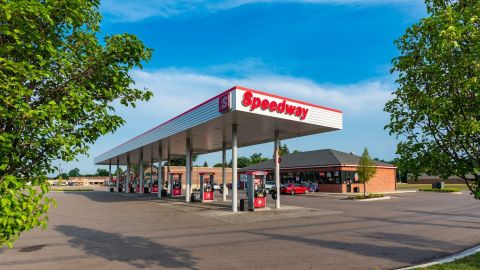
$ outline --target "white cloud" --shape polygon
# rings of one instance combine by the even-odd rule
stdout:
[[[133,0],[103,0],[101,6],[103,12],[121,21],[137,21],[152,17],[168,17],[191,12],[203,12],[201,11],[214,12],[234,8],[249,4],[260,3],[288,3],[311,4],[324,4],[355,5],[359,6],[370,5],[415,4],[413,5],[423,4],[423,0],[215,0],[211,1],[205,0],[151,0],[146,3]]]
[[[300,78],[271,73],[251,73],[242,77],[232,77],[203,74],[197,71],[173,69],[162,69],[155,71],[143,71],[137,70],[132,73],[137,87],[146,87],[154,91],[154,97],[150,102],[141,104],[134,110],[129,110],[125,117],[129,118],[135,115],[144,119],[155,118],[159,115],[172,117],[233,86],[239,85],[309,102],[342,110],[347,114],[354,117],[381,112],[385,103],[390,96],[393,86],[388,80],[378,79],[344,85],[332,84],[321,84],[305,78]]]

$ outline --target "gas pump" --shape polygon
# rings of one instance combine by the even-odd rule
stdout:
[[[135,187],[135,191],[136,193],[140,193],[140,185],[139,176],[136,176],[134,181]]]
[[[159,188],[158,183],[153,182],[152,184],[151,191],[152,189],[151,193],[157,193],[159,192]]]
[[[135,191],[135,175],[133,174],[134,175],[130,175],[129,184],[128,182],[129,186],[129,193],[134,193]]]
[[[169,191],[170,196],[178,196],[182,195],[182,173],[170,173],[169,181],[168,186],[170,193]]]
[[[247,191],[248,207],[249,211],[253,211],[258,208],[266,208],[266,200],[267,194],[265,189],[265,185],[266,177],[268,173],[264,171],[255,171],[253,172],[247,172],[247,183],[248,193]]]
[[[199,173],[200,177],[200,201],[202,202],[209,201],[213,201],[214,199],[214,177],[215,173],[212,173],[206,172],[204,173]],[[208,175],[208,180],[207,178]]]
[[[158,181],[152,180],[155,179],[159,179],[156,177],[158,177],[157,173],[152,173],[151,180],[150,178],[151,184],[150,182],[151,189],[151,193],[158,193],[159,189],[158,185]]]
[[[118,186],[117,192],[120,192],[118,193],[122,192],[123,188],[124,178],[126,177],[122,174],[120,174],[120,178],[116,180],[119,181]]]

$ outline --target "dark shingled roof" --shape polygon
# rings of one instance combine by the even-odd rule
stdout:
[[[354,165],[358,165],[359,163],[360,157],[355,155],[331,149],[322,149],[313,151],[303,152],[285,155],[281,157],[281,168],[310,167],[331,166]],[[239,169],[239,171],[268,170],[274,170],[274,164],[273,159],[267,161],[243,168]],[[377,166],[394,167],[396,166],[383,162],[375,161]]]

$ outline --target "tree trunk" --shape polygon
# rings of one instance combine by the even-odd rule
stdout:
[[[366,182],[363,183],[364,187],[364,197],[366,197]]]

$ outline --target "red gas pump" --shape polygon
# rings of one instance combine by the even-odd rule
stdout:
[[[182,194],[182,173],[170,173],[169,182],[168,187],[170,191],[170,195],[173,196],[181,196]]]
[[[209,201],[213,201],[214,199],[214,177],[215,173],[207,172],[201,172],[203,173],[199,173],[200,177],[200,198],[201,202]]]
[[[152,171],[150,182],[151,180],[151,193],[158,193],[158,180],[156,181],[153,179],[158,179],[158,177],[157,173],[153,173]]]
[[[247,185],[248,193],[247,191],[248,203],[248,207],[249,211],[253,211],[258,208],[266,208],[266,200],[267,194],[265,189],[265,185],[266,177],[268,173],[264,171],[255,171],[253,172],[247,172]]]
[[[152,193],[158,193],[158,184],[153,184],[152,187]]]

